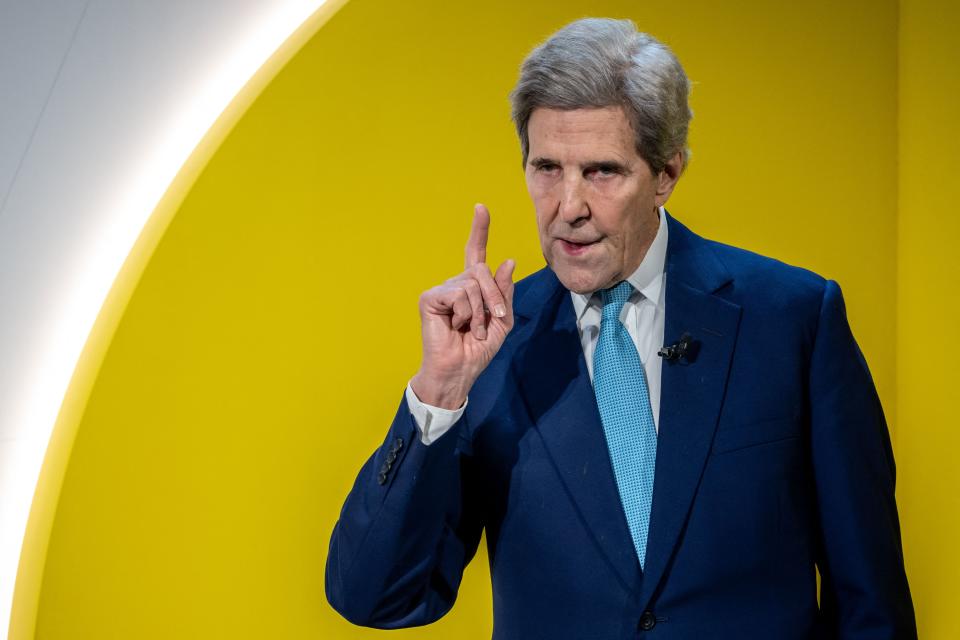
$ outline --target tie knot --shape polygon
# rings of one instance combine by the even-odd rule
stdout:
[[[601,290],[601,298],[603,306],[602,311],[602,320],[618,320],[623,307],[629,298],[633,291],[632,285],[628,281],[623,281],[615,286],[607,289]]]

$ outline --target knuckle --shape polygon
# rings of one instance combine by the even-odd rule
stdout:
[[[421,293],[418,299],[419,305],[422,306],[428,304],[434,300],[439,296],[438,288],[431,288]]]

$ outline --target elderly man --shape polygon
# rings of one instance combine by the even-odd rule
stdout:
[[[867,366],[849,330],[839,287],[813,273],[696,236],[663,209],[685,166],[689,82],[670,50],[626,21],[586,19],[567,26],[529,54],[511,100],[547,267],[514,285],[511,260],[492,271],[484,264],[489,212],[477,205],[463,273],[421,295],[423,356],[384,442],[361,470],[332,535],[326,575],[327,596],[334,607],[354,623],[385,628],[427,624],[452,607],[463,572],[486,529],[493,589],[495,638],[842,638],[911,638],[917,635],[903,562],[894,492],[894,464],[884,418]]]

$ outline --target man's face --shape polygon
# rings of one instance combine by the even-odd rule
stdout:
[[[529,152],[525,171],[527,187],[535,207],[543,256],[562,283],[573,292],[586,293],[611,286],[625,279],[637,268],[656,234],[659,222],[658,207],[666,202],[679,175],[680,155],[659,176],[652,173],[648,164],[636,151],[634,132],[621,106],[571,110],[535,109],[528,122]]]

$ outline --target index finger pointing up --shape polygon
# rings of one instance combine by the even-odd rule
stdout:
[[[475,265],[486,261],[486,249],[490,220],[490,215],[488,210],[484,204],[476,204],[474,210],[474,215],[469,238],[466,246],[465,255],[465,267],[469,268]]]

